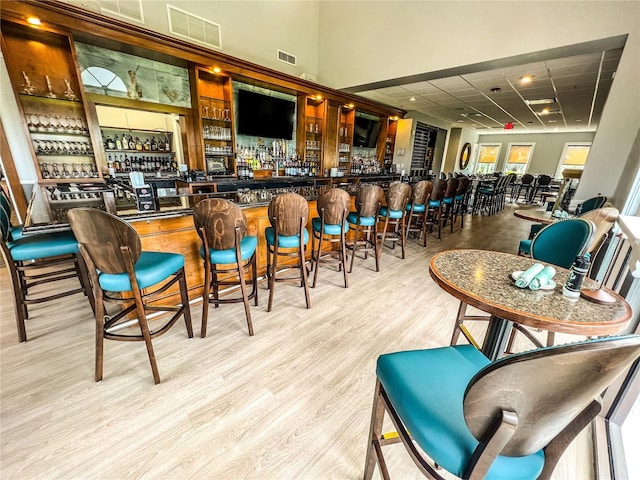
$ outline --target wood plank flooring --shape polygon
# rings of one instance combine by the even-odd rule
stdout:
[[[495,216],[469,216],[463,232],[457,225],[453,236],[445,229],[441,242],[431,235],[426,249],[410,239],[406,261],[385,247],[379,273],[375,273],[373,260],[356,260],[348,290],[341,286],[341,273],[321,266],[317,288],[311,290],[312,309],[305,309],[303,289],[286,283],[276,285],[273,312],[266,312],[268,294],[265,281],[260,286],[260,306],[251,308],[256,335],[248,337],[242,304],[210,309],[207,338],[199,339],[201,308],[198,302],[191,307],[196,337],[188,340],[183,323],[179,323],[167,334],[154,342],[162,383],[155,387],[143,343],[105,342],[104,380],[98,384],[93,381],[94,323],[87,299],[78,295],[33,308],[27,323],[28,343],[18,343],[7,270],[0,270],[0,443],[0,477],[4,479],[300,479],[359,479],[362,475],[375,377],[375,361],[380,353],[448,345],[458,302],[434,284],[428,273],[428,261],[437,250],[468,247],[516,252],[519,239],[526,237],[531,223],[514,218],[510,207]],[[563,458],[553,477],[558,480],[592,479],[589,434],[583,433]],[[400,444],[386,448],[392,479],[422,478]],[[475,322],[480,333],[485,327]]]

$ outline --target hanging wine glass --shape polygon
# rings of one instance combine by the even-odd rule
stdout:
[[[38,130],[43,132],[47,130],[49,126],[50,118],[48,114],[40,114],[39,117],[39,123]]]
[[[230,111],[230,109],[225,108],[224,111],[224,121],[229,122],[231,121],[231,119],[229,115]]]
[[[24,81],[24,82],[20,89],[20,93],[28,95],[36,95],[39,93],[37,88],[32,85],[30,80],[26,73],[23,71],[21,71]]]
[[[64,80],[66,87],[66,89],[64,93],[65,98],[66,98],[71,101],[76,101],[80,100],[78,98],[73,91],[70,83],[68,79],[66,77]]]
[[[203,118],[208,119],[209,119],[209,110],[208,106],[203,106],[203,112],[202,114]]]
[[[55,131],[60,132],[59,127],[60,127],[59,123],[59,119],[60,119],[59,115],[53,115],[55,116],[50,116],[50,124],[48,130],[51,131]]]

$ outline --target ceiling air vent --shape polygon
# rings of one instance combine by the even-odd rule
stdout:
[[[218,49],[222,49],[221,32],[221,26],[218,24],[186,11],[169,4],[167,4],[167,10],[169,25],[169,29],[172,34]]]
[[[143,8],[140,0],[99,0],[100,7],[102,13],[114,15],[138,22],[144,23]]]
[[[290,54],[278,49],[278,60],[296,67],[297,62],[296,61],[296,56]]]

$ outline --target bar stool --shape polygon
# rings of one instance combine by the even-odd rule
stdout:
[[[361,187],[356,196],[355,203],[356,211],[348,214],[347,219],[350,226],[355,228],[354,239],[346,244],[352,251],[349,272],[352,272],[354,259],[357,251],[363,252],[365,260],[369,252],[373,251],[375,260],[376,272],[379,272],[379,244],[377,240],[377,219],[380,206],[384,193],[381,187],[374,185],[366,185]]]
[[[6,194],[2,188],[0,188],[0,208],[4,209],[10,220],[11,217],[11,208],[9,198]],[[23,230],[22,226],[14,226],[9,223],[9,230],[11,237],[14,241],[23,236]]]
[[[425,203],[426,199],[431,196],[432,184],[429,180],[422,180],[413,185],[411,200],[406,208],[408,212],[408,220],[406,230],[407,239],[411,232],[419,232],[422,236],[423,247],[426,247],[426,225],[425,217],[427,209]]]
[[[439,179],[432,182],[432,187],[431,196],[427,203],[427,212],[426,216],[427,220],[427,224],[433,228],[433,225],[437,225],[438,229],[438,239],[441,239],[442,217],[442,213],[443,203],[442,203],[447,185],[447,180]]]
[[[395,182],[391,185],[387,193],[386,203],[387,205],[380,208],[378,217],[380,221],[384,222],[384,226],[381,232],[377,234],[382,238],[380,244],[382,248],[386,239],[392,243],[392,249],[394,249],[396,242],[400,241],[401,247],[401,258],[405,259],[405,242],[406,234],[405,230],[406,210],[406,206],[411,196],[411,187],[406,183]],[[392,232],[387,231],[390,224],[392,227]],[[381,254],[381,250],[377,253]]]
[[[445,226],[448,220],[450,223],[450,233],[453,233],[453,218],[455,197],[456,197],[459,181],[457,178],[449,177],[447,181],[445,192],[442,202],[441,222]]]
[[[544,192],[548,192],[550,188],[549,186],[552,180],[551,176],[544,174],[540,174],[536,179],[533,186],[531,194],[529,199],[530,203],[534,203],[536,196],[540,193]]]
[[[217,309],[220,304],[243,302],[250,337],[254,334],[250,311],[249,300],[254,299],[255,305],[258,306],[257,271],[256,253],[257,247],[257,237],[247,235],[247,219],[243,210],[232,202],[222,199],[207,199],[198,203],[193,210],[195,228],[203,243],[199,253],[204,260],[205,280],[204,278],[201,337],[205,338],[208,316],[209,304],[213,303]],[[219,289],[227,285],[240,286],[241,295],[227,298],[220,298]],[[245,277],[249,268],[252,291],[248,293]]]
[[[461,230],[464,226],[464,219],[466,214],[469,194],[469,189],[471,182],[469,178],[465,176],[458,177],[458,184],[454,199],[452,225],[457,219],[458,214],[461,219],[460,224]]]
[[[137,232],[127,223],[115,216],[99,210],[87,208],[76,208],[68,212],[69,221],[79,243],[79,247],[87,266],[92,283],[95,302],[96,335],[95,380],[101,382],[103,375],[103,361],[104,339],[123,341],[144,341],[150,362],[155,385],[161,382],[152,343],[152,339],[165,334],[183,315],[189,339],[193,337],[188,294],[184,271],[184,255],[172,253],[141,251],[141,243]],[[159,297],[177,282],[179,286],[181,304],[176,306],[165,306],[156,304]],[[171,318],[154,331],[150,329],[147,312],[175,312]],[[124,328],[129,321],[129,314],[136,314],[140,333],[130,333]],[[122,310],[114,314],[107,312],[105,302],[123,305]]]
[[[91,289],[85,266],[80,255],[77,241],[71,231],[23,236],[21,229],[18,238],[14,238],[10,220],[10,211],[0,204],[0,242],[3,259],[9,271],[14,299],[15,313],[19,342],[27,341],[25,320],[29,318],[28,306],[54,300],[78,293],[83,293],[88,296],[93,309]],[[50,295],[33,297],[30,289],[38,285],[65,280],[77,277],[80,283],[79,287],[69,288]]]
[[[305,247],[308,243],[309,235],[306,226],[308,219],[308,203],[301,195],[291,192],[279,195],[271,200],[268,209],[268,215],[271,226],[265,229],[265,235],[267,247],[267,275],[270,292],[267,312],[271,312],[275,285],[276,281],[300,281],[300,286],[304,288],[306,304],[307,309],[311,307],[307,274],[307,268],[305,262]],[[299,268],[300,272],[298,276],[277,277],[278,269],[278,260],[280,256],[297,258],[298,262],[293,268]],[[290,269],[291,265],[287,263],[286,267]]]
[[[338,269],[343,271],[345,289],[348,288],[348,280],[346,246],[346,232],[350,229],[347,220],[350,204],[350,194],[344,190],[337,188],[332,188],[325,191],[318,197],[317,206],[320,217],[312,218],[312,262],[314,266],[314,277],[312,287],[315,288],[322,254],[323,243],[327,242],[331,245],[339,242],[338,260]],[[315,247],[316,238],[318,242],[317,251]]]

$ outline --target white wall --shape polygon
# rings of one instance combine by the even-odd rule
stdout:
[[[606,1],[557,1],[551,2],[529,1],[507,2],[475,1],[417,1],[362,1],[320,2],[320,21],[318,79],[323,83],[340,88],[492,60],[624,34],[629,36],[600,123],[577,195],[587,197],[600,191],[613,198],[627,162],[636,161],[629,156],[640,122],[640,1]]]
[[[167,14],[167,3],[193,14],[207,19],[221,25],[222,47],[221,52],[289,74],[297,76],[303,73],[317,74],[318,54],[319,0],[292,1],[272,0],[265,1],[193,0],[141,0],[143,11],[144,25],[116,15],[111,16],[170,36]],[[292,66],[277,60],[277,48],[297,57],[297,66]],[[68,2],[83,8],[88,8],[99,11],[99,4],[86,0],[72,0]]]
[[[502,145],[496,167],[496,171],[503,171],[505,166],[509,143],[515,143],[519,142],[528,143],[535,143],[533,154],[528,167],[527,171],[535,175],[544,173],[554,176],[566,142],[591,142],[593,138],[593,132],[583,132],[581,133],[559,133],[537,134],[514,134],[492,135],[481,135],[477,138],[479,143],[499,143]],[[588,167],[590,160],[587,160]]]

